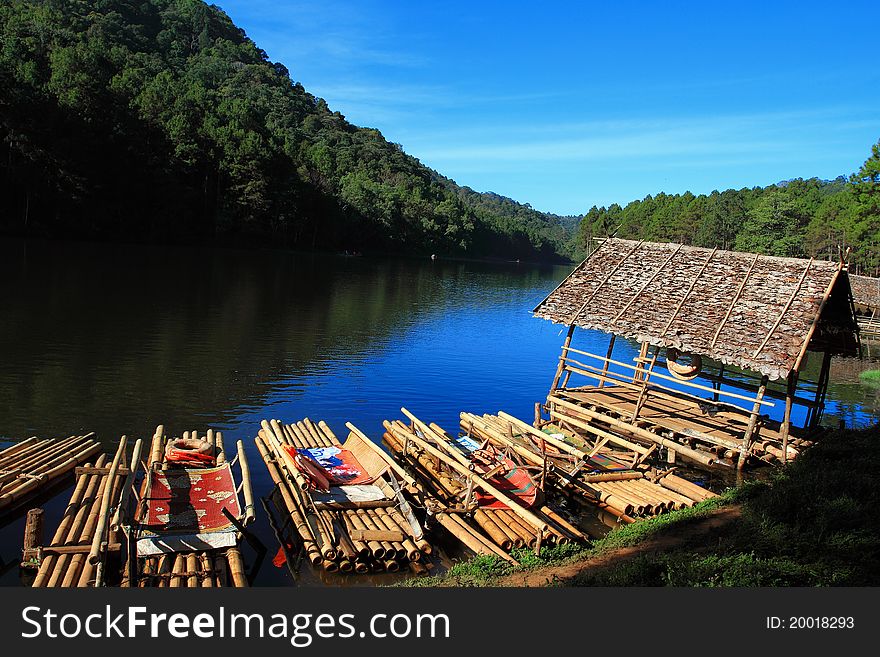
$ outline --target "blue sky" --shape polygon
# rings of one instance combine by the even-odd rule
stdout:
[[[831,178],[857,170],[880,136],[880,74],[875,55],[880,2],[815,3],[805,2],[545,2],[493,1],[400,2],[364,0],[215,0],[273,60],[286,64],[295,79],[357,125],[373,127],[431,168],[479,191],[493,191],[550,212],[581,215],[593,205],[620,204],[661,191],[676,193],[764,185],[795,177]]]

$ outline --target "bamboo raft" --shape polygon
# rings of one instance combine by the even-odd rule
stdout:
[[[588,540],[588,536],[571,523],[541,495],[530,508],[518,498],[505,492],[492,483],[495,475],[491,471],[482,476],[474,468],[473,452],[459,446],[455,439],[436,424],[426,424],[403,408],[409,423],[399,420],[382,422],[385,429],[384,441],[396,458],[417,476],[422,503],[437,522],[468,548],[477,554],[496,555],[509,561],[516,562],[508,553],[513,548],[529,547],[539,554],[541,546]],[[476,491],[497,503],[489,505],[478,503],[475,498]],[[529,468],[515,453],[510,453],[518,467]]]
[[[90,433],[83,436],[71,436],[65,439],[41,439],[33,437],[0,451],[0,519],[16,510],[57,481],[69,474],[75,467],[101,451],[100,445],[94,438],[94,434]]]
[[[646,454],[635,445],[613,434],[608,434],[589,450],[573,444],[575,437],[556,427],[548,432],[538,429],[501,410],[497,415],[461,413],[461,430],[466,435],[514,450],[528,462],[542,468],[549,484],[566,493],[577,501],[611,514],[621,522],[629,523],[637,518],[656,515],[677,509],[689,507],[717,495],[672,473],[673,468],[660,471],[641,464]]]
[[[411,491],[417,483],[377,445],[350,423],[345,424],[351,433],[342,444],[325,422],[315,423],[307,419],[286,425],[278,420],[263,421],[255,443],[281,498],[281,505],[286,512],[283,524],[293,527],[301,551],[312,565],[326,571],[348,573],[395,572],[406,566],[419,575],[425,571],[424,561],[433,551],[404,496],[404,489]],[[371,479],[375,499],[357,500],[348,495],[346,485],[333,485],[326,494],[316,489],[295,461],[294,454],[301,454],[298,450],[318,450],[322,448],[338,448],[352,454]]]
[[[27,516],[22,567],[38,569],[32,587],[84,587],[106,585],[106,574],[112,574],[110,568],[117,562],[121,547],[119,531],[110,526],[110,514],[118,505],[126,483],[132,473],[126,465],[125,451],[127,440],[123,437],[112,460],[108,465],[106,454],[100,455],[95,462],[76,468],[76,484],[69,503],[49,545],[42,546],[43,514],[42,509],[32,509]]]
[[[214,548],[210,546],[211,534],[200,534],[195,538],[182,538],[172,533],[166,536],[159,530],[156,540],[143,539],[152,534],[146,531],[146,507],[150,500],[149,476],[142,481],[139,499],[131,521],[122,520],[131,541],[127,562],[121,583],[122,587],[187,587],[191,588],[214,587],[249,587],[239,543],[245,528],[255,517],[254,499],[251,488],[249,468],[242,441],[237,441],[237,455],[229,462],[221,433],[209,429],[202,435],[196,430],[183,432],[181,437],[186,440],[205,440],[211,447],[212,465],[219,469],[228,464],[230,469],[237,461],[242,481],[234,491],[227,491],[234,507],[238,507],[238,495],[243,494],[244,507],[237,517],[226,516],[233,526],[228,533],[235,534],[234,544]],[[198,477],[200,472],[213,472],[214,468],[204,471],[167,460],[166,450],[169,440],[163,425],[159,425],[154,433],[146,466],[147,474],[153,471],[176,472]],[[173,515],[167,525],[168,530],[175,524]],[[203,549],[193,549],[200,543],[204,545]]]

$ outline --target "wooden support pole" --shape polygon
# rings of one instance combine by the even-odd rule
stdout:
[[[813,428],[819,425],[824,411],[824,403],[829,380],[831,357],[830,352],[823,352],[823,359],[816,391],[815,402],[816,403],[811,420],[809,428]]]
[[[789,374],[787,382],[787,390],[784,417],[780,430],[782,440],[783,464],[787,463],[788,459],[788,444],[791,422],[791,414],[793,402],[797,385],[798,375],[797,371],[792,370]]]
[[[567,358],[567,354],[576,326],[572,323],[569,327],[562,349],[562,352],[560,356],[558,365],[551,387],[551,391],[556,390],[565,367],[565,359]]]
[[[744,466],[749,453],[750,445],[758,423],[762,398],[769,380],[767,375],[763,375],[750,417],[748,425],[744,433],[737,462],[737,470],[742,470]]]

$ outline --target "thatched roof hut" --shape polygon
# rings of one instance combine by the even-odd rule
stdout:
[[[871,277],[850,274],[849,279],[856,308],[862,312],[874,313],[876,311],[880,310],[880,279]]]
[[[859,334],[854,315],[849,279],[843,263],[767,256],[670,244],[607,239],[534,309],[534,315],[570,326],[545,407],[551,421],[600,437],[594,448],[599,450],[612,433],[665,448],[670,461],[677,454],[706,466],[720,459],[741,469],[748,459],[792,459],[822,417],[832,356],[859,354]],[[610,333],[606,356],[571,346],[576,326]],[[823,353],[817,380],[812,383],[799,380],[808,350]],[[615,337],[621,336],[641,343],[638,358],[614,359]],[[803,434],[793,433],[793,407],[803,408]],[[783,400],[782,416],[774,420],[763,411],[776,406],[771,400]],[[572,375],[591,381],[585,386],[570,382]],[[741,368],[741,373],[725,372],[726,366]],[[769,382],[785,378],[783,389]],[[703,364],[703,356],[712,359],[717,365]]]
[[[858,337],[850,300],[850,283],[841,263],[766,256],[672,244],[608,239],[565,279],[534,311],[535,315],[559,323],[603,331],[660,347],[670,347],[764,374],[771,379],[783,378],[798,369],[807,349],[837,355],[857,355]]]

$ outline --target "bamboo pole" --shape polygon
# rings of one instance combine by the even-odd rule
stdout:
[[[589,540],[589,536],[585,534],[548,506],[542,506],[540,510],[545,515],[573,536],[581,541],[585,541]]]
[[[159,424],[154,433],[151,445],[149,468],[152,470],[159,468],[164,460],[164,438],[165,430],[164,425]]]
[[[89,554],[88,561],[93,564],[97,564],[101,557],[103,536],[105,532],[109,519],[110,506],[112,502],[111,496],[107,495],[103,499],[91,549]],[[110,467],[107,477],[110,482],[114,481],[122,459],[123,459],[127,442],[127,437],[123,436],[120,441],[119,446]]]
[[[557,389],[559,382],[564,370],[564,357],[568,348],[570,345],[576,325],[572,323],[569,327],[566,337],[564,341],[556,372],[550,388],[552,391]]]
[[[717,495],[687,480],[672,474],[669,474],[661,478],[656,482],[663,487],[678,493],[699,502],[712,497],[716,497]]]
[[[260,437],[255,439],[255,443],[269,471],[270,477],[276,485],[287,509],[290,518],[302,541],[310,562],[315,565],[323,560],[317,547],[317,542],[305,518],[303,507],[294,499],[294,495],[298,493],[293,487],[289,487],[287,481],[284,477],[276,458],[270,454],[269,449]]]
[[[195,552],[186,553],[186,570],[188,574],[186,580],[185,586],[188,588],[199,588],[200,586],[198,571],[199,569],[199,559]]]
[[[92,477],[88,475],[83,475],[78,478],[69,503],[49,545],[63,545],[70,527],[88,493]],[[49,555],[42,560],[32,587],[40,587],[44,586],[52,570],[57,557],[53,555]],[[105,457],[102,453],[96,462],[96,466],[101,467],[104,462]]]
[[[459,518],[454,514],[438,513],[435,517],[440,524],[467,547],[477,554],[484,555],[495,555],[500,556],[510,563],[517,564],[516,560],[511,557],[499,549],[492,549],[491,544],[487,543],[484,539],[482,540]]]
[[[137,439],[134,445],[128,474],[122,486],[122,491],[119,502],[113,515],[113,519],[110,526],[112,531],[115,532],[119,530],[124,518],[128,521],[127,517],[128,507],[134,481],[140,462],[143,443],[141,439]]]
[[[214,435],[215,440],[216,452],[216,465],[224,465],[227,461],[227,456],[225,450],[223,439],[223,435],[221,431],[217,431]]]
[[[244,566],[240,550],[236,547],[227,548],[226,555],[229,566],[229,570],[234,587],[245,588],[249,586],[245,574]]]
[[[246,526],[252,522],[255,518],[255,505],[252,491],[249,465],[242,440],[237,440],[237,449],[239,460],[239,467],[241,472],[243,493],[245,504],[244,518],[242,524]]]
[[[558,449],[567,453],[581,460],[585,460],[588,457],[584,451],[568,443],[527,424],[518,418],[503,411],[499,411],[497,416],[512,424],[523,432],[531,434],[537,439],[542,440]]]
[[[410,475],[389,455],[371,440],[352,423],[346,422],[345,426],[356,435],[386,463],[411,490],[414,490],[417,486],[415,479]]]
[[[100,446],[97,442],[83,448],[73,455],[68,457],[62,462],[40,473],[34,478],[30,478],[12,489],[0,495],[0,513],[9,508],[20,503],[25,497],[31,495],[38,488],[67,473],[86,459],[100,451]],[[59,459],[64,457],[59,455]]]
[[[658,372],[654,372],[653,377],[674,382],[683,386],[713,393],[717,393],[729,397],[745,401],[754,402],[755,398],[723,390],[719,391],[712,387],[699,384],[689,381],[684,381],[671,376]],[[567,351],[574,353],[590,357],[599,361],[616,365],[631,370],[639,369],[637,367],[627,363],[600,356],[593,353],[581,350],[571,348]],[[566,362],[573,362],[588,367],[592,367],[579,362],[570,358],[566,358]],[[773,407],[774,403],[763,400],[762,405]],[[670,392],[681,394],[687,394],[676,390],[668,389],[664,389]],[[601,371],[597,368],[592,368],[599,372]],[[590,375],[598,379],[598,376]]]
[[[88,484],[78,509],[65,526],[65,530],[58,540],[58,545],[62,546],[77,542],[84,523],[93,506],[100,504],[99,487],[102,483],[102,475],[90,475]],[[47,560],[43,562],[48,565],[45,586],[56,587],[62,579],[70,560],[70,554],[60,554],[53,560]],[[40,573],[34,583],[35,586],[43,585],[38,583]]]
[[[750,445],[757,426],[757,422],[760,411],[760,402],[767,385],[768,379],[768,375],[763,375],[761,382],[747,428],[743,436],[737,461],[737,470],[742,470],[744,466],[749,453]]]
[[[472,472],[453,458],[440,451],[414,434],[410,439],[434,456],[441,460],[461,474],[467,477],[473,477],[474,483],[486,492],[507,505],[514,513],[534,527],[542,532],[547,530],[546,523],[529,511],[523,508],[506,494],[488,482],[477,474]]]

